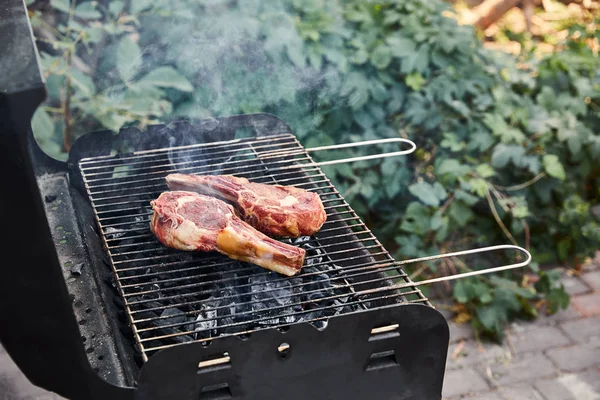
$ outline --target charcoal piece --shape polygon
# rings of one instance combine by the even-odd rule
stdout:
[[[44,198],[46,203],[50,203],[54,202],[57,198],[57,196],[55,195],[45,195],[45,197]]]
[[[291,240],[291,241],[293,245],[304,247],[305,246],[301,246],[312,238],[309,236],[301,236],[299,237]]]
[[[106,227],[104,232],[107,239],[116,239],[125,236],[126,232],[126,231],[112,227]]]
[[[186,321],[187,320],[186,316],[183,311],[173,307],[174,308],[168,308],[162,311],[161,315],[159,316],[164,317],[171,317],[169,318],[165,318],[160,321],[165,321],[165,324],[178,324]]]
[[[83,266],[84,268],[84,263],[80,263],[73,265],[71,269],[71,274],[75,276],[80,276],[82,272]]]
[[[138,320],[148,319],[152,319],[158,317],[158,316],[159,315],[152,311],[143,311],[135,314],[135,318]]]
[[[196,319],[195,326],[194,330],[196,331],[196,339],[206,338],[214,335],[211,331],[215,330],[217,327],[217,310],[214,309],[208,306],[203,310],[199,313]]]
[[[277,274],[270,274],[258,275],[249,278],[249,283],[251,284],[252,302],[258,302],[252,305],[256,309],[270,308],[290,304],[292,300],[292,283],[288,279],[283,279]]]

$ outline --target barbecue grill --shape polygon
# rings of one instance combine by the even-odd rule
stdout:
[[[521,267],[530,261],[529,253],[515,246],[499,246],[412,260],[394,261],[321,170],[322,165],[407,154],[415,150],[412,141],[397,139],[361,143],[402,142],[411,148],[382,155],[315,163],[310,153],[357,144],[305,149],[282,120],[265,113],[150,126],[146,131],[125,128],[117,136],[109,132],[91,132],[75,142],[65,163],[46,156],[34,141],[30,126],[31,117],[46,95],[27,15],[21,1],[12,0],[0,10],[0,51],[1,168],[7,181],[0,205],[4,226],[1,241],[5,254],[18,254],[12,263],[5,263],[0,288],[0,340],[18,365],[34,383],[73,399],[217,399],[324,398],[440,399],[448,344],[448,324],[417,287],[422,284],[483,273],[479,271],[413,283],[401,268],[403,264],[512,247],[527,254],[526,260],[489,271]],[[196,174],[234,174],[258,182],[292,185],[319,193],[329,218],[318,234],[286,241],[306,249],[307,257],[302,273],[290,278],[216,254],[186,253],[162,247],[149,230],[150,201],[167,189],[164,177],[173,172]]]

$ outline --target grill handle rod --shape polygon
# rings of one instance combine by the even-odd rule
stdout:
[[[433,278],[415,282],[408,282],[396,284],[390,286],[365,290],[355,293],[359,295],[369,294],[397,289],[420,286],[435,283],[449,281],[480,275],[514,269],[526,266],[531,262],[532,258],[531,254],[525,249],[519,246],[511,245],[499,245],[495,246],[483,247],[455,252],[406,260],[395,262],[398,266],[420,262],[430,261],[461,256],[472,254],[483,253],[506,249],[513,249],[521,252],[526,255],[526,259],[520,262],[506,265],[461,273],[442,277]]]
[[[387,143],[406,143],[410,145],[410,149],[392,152],[383,153],[365,156],[360,156],[314,163],[318,166],[332,165],[336,164],[353,162],[373,159],[377,159],[410,154],[416,150],[416,145],[412,140],[401,138],[389,138],[387,139],[382,139],[363,141],[358,142],[332,145],[308,148],[306,150],[308,153],[329,150],[335,150],[345,148],[361,147],[366,146]]]
[[[388,143],[405,143],[409,144],[410,148],[406,150],[397,151],[364,156],[351,157],[342,159],[319,162],[313,162],[311,166],[321,166],[345,163],[374,159],[379,159],[396,156],[412,154],[416,149],[416,145],[412,140],[401,138],[389,138],[385,139],[380,139],[363,141],[357,142],[307,148],[303,150],[277,150],[261,153],[258,158],[277,158],[296,155],[305,155],[304,151],[309,153],[330,150],[334,150],[346,148],[360,147]]]

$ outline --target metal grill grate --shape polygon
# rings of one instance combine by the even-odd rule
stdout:
[[[390,286],[395,282],[411,282],[398,265],[351,208],[293,135],[282,135],[201,144],[138,152],[125,155],[84,158],[78,164],[99,225],[121,297],[137,344],[144,360],[157,350],[193,341],[205,343],[218,337],[233,335],[247,335],[256,330],[271,328],[284,329],[292,323],[309,322],[321,329],[326,326],[328,318],[400,302],[429,303],[416,287]],[[306,248],[307,254],[305,266],[300,274],[294,277],[286,277],[252,265],[235,261],[216,253],[189,253],[166,248],[157,241],[149,229],[151,210],[149,202],[167,189],[164,177],[173,172],[196,174],[230,174],[248,178],[255,182],[291,185],[320,193],[329,219],[315,236],[283,241]]]

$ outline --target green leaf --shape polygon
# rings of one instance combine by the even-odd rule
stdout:
[[[433,185],[426,182],[419,182],[409,186],[409,192],[419,199],[422,202],[427,205],[434,206],[439,206],[440,202],[447,197],[447,193],[438,181]]]
[[[411,257],[417,257],[422,247],[422,242],[417,235],[403,236],[396,236],[394,240],[400,247],[398,253],[400,253],[402,258]]]
[[[49,115],[46,111],[41,108],[38,108],[33,115],[31,124],[33,133],[36,139],[41,138],[51,138],[54,133],[54,123]]]
[[[461,177],[467,174],[471,171],[471,167],[461,164],[458,160],[450,158],[446,158],[439,163],[436,168],[436,174],[441,175],[448,175],[453,178]]]
[[[123,10],[124,6],[124,2],[119,0],[114,0],[109,3],[108,8],[110,13],[114,16],[118,16]]]
[[[536,98],[537,102],[543,107],[548,110],[552,110],[554,108],[556,101],[556,95],[553,89],[547,86],[544,86],[539,93]]]
[[[471,191],[476,194],[480,197],[484,197],[487,191],[488,187],[488,183],[484,179],[476,178],[478,179],[473,179],[469,181],[469,182],[471,186]]]
[[[479,301],[484,304],[490,303],[493,299],[490,289],[488,285],[482,282],[469,283],[469,287],[470,297]]]
[[[471,206],[475,204],[479,201],[478,197],[472,195],[464,190],[459,189],[454,192],[454,194],[456,199],[459,200],[463,202],[467,205]]]
[[[560,162],[558,156],[550,154],[546,154],[548,155],[544,155],[542,160],[545,171],[547,172],[549,176],[556,178],[560,180],[565,180],[566,174],[563,166]]]
[[[50,5],[54,8],[60,11],[65,13],[69,13],[70,11],[70,0],[50,0]]]
[[[568,238],[562,238],[557,244],[557,250],[558,256],[560,261],[565,261],[569,255],[569,251],[571,247],[571,240]]]
[[[495,175],[495,171],[494,170],[489,164],[485,163],[484,163],[477,166],[476,169],[477,174],[482,178],[488,178]]]
[[[553,289],[548,293],[547,293],[545,297],[548,303],[550,312],[553,314],[557,312],[559,308],[565,309],[568,308],[570,301],[570,297],[566,292],[563,287],[557,289]]]
[[[131,0],[130,5],[130,11],[132,14],[136,14],[140,12],[148,9],[154,4],[155,0]]]
[[[398,57],[405,57],[409,55],[413,54],[416,48],[416,43],[411,39],[396,34],[392,36],[388,37],[386,41],[390,48],[393,56]]]
[[[96,7],[95,2],[91,1],[92,2],[87,2],[81,3],[76,6],[74,14],[80,18],[89,19],[98,19],[102,17],[102,13],[97,10]]]
[[[495,168],[502,168],[507,167],[508,163],[512,161],[514,165],[519,166],[521,163],[521,159],[524,154],[524,150],[522,146],[516,145],[508,145],[500,143],[501,144],[496,145],[493,152],[491,160],[491,165]]]
[[[590,137],[590,150],[591,154],[595,159],[599,159],[600,157],[600,136],[594,136]]]
[[[416,72],[415,72],[408,75],[407,76],[405,80],[405,84],[409,87],[418,92],[426,81],[420,73]]]
[[[459,140],[457,135],[453,133],[443,133],[443,137],[444,139],[440,142],[441,147],[450,149],[450,151],[455,152],[461,151],[461,150],[465,148],[466,144],[464,142],[460,141]]]
[[[110,130],[114,132],[118,132],[122,126],[126,123],[130,121],[130,118],[119,114],[115,112],[111,112],[105,114],[95,115],[95,118],[105,127]]]
[[[384,45],[379,45],[381,46],[376,47],[372,53],[370,59],[372,65],[379,69],[385,69],[390,63],[392,59],[392,55],[391,51],[389,47]]]
[[[493,332],[498,332],[502,330],[502,325],[507,319],[507,314],[505,310],[500,307],[494,305],[477,307],[476,313],[479,320],[485,328],[487,330]]]
[[[474,218],[474,214],[470,208],[463,203],[458,201],[453,201],[451,205],[449,206],[448,211],[449,216],[461,227],[465,226],[468,223]]]
[[[298,40],[293,40],[288,43],[286,47],[286,51],[289,58],[297,68],[304,68],[306,64],[306,57],[304,51],[304,47],[302,42],[299,38]]]
[[[124,36],[119,43],[116,50],[116,66],[120,76],[123,81],[127,82],[133,78],[133,77],[138,71],[142,63],[142,56],[141,51],[137,43],[132,40],[130,36]]]
[[[191,92],[193,88],[192,84],[188,81],[186,77],[173,68],[165,66],[154,69],[140,79],[137,83],[140,87],[148,86],[152,86],[166,88],[171,88],[186,92]]]
[[[96,93],[96,89],[92,78],[87,75],[81,71],[77,69],[73,68],[69,68],[68,73],[71,79],[71,83],[77,90],[75,96],[78,100],[82,97],[90,97]]]
[[[414,233],[418,235],[422,235],[429,231],[430,225],[429,221],[430,213],[427,207],[417,202],[411,202],[406,209],[400,229],[406,232]]]
[[[453,291],[453,295],[457,302],[464,304],[470,300],[470,297],[468,293],[467,281],[463,280],[458,280],[454,287]]]

